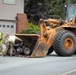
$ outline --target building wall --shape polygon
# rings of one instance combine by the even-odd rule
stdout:
[[[4,5],[3,0],[0,0],[0,19],[4,20],[2,19],[9,20],[15,20],[15,18],[18,12],[19,13],[24,13],[24,0],[16,0],[16,4],[5,4]]]
[[[6,4],[2,2],[5,0],[0,0],[0,30],[5,34],[7,32],[10,34],[21,33],[21,31],[27,29],[28,25],[27,27],[28,23],[28,22],[26,14],[24,14],[24,0],[16,0],[16,4]],[[9,1],[11,0],[7,0]],[[9,26],[9,27],[8,28],[8,26]]]

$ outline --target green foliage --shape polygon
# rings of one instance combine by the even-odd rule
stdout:
[[[40,31],[40,27],[36,25],[34,25],[34,24],[29,22],[28,25],[28,29],[26,30],[22,30],[22,33],[27,34],[35,34]]]
[[[52,5],[53,7],[54,8],[50,9],[52,14],[56,17],[54,18],[61,18],[65,19],[65,14],[64,7],[64,3],[62,3],[62,0],[58,0],[56,1],[52,1],[56,3]]]
[[[51,15],[54,16],[54,18],[62,18],[62,19],[65,19],[65,10],[64,10],[64,5],[65,5],[65,3],[68,3],[66,1],[68,1],[68,0],[29,0],[30,3],[30,5],[28,5],[28,7],[25,10],[27,9],[30,8],[29,10],[35,10],[33,13],[35,13],[33,15],[36,14],[36,12],[39,12],[39,13],[37,13],[38,14],[42,12],[43,16],[47,18],[49,16],[51,17]],[[41,9],[40,7],[37,7],[41,9],[41,12],[38,11],[36,11],[37,10],[37,8],[36,9],[33,9],[33,7],[39,6],[39,4],[41,4],[41,6],[43,9]],[[27,14],[28,14],[28,11]],[[33,5],[33,7],[32,6]],[[39,16],[39,17],[41,17]],[[31,6],[31,7],[30,6]],[[42,6],[43,6],[43,7]],[[32,7],[32,8],[31,7]],[[35,12],[36,11],[36,12]]]
[[[54,16],[54,18],[58,18],[58,19],[61,18],[61,19],[66,19],[66,11],[65,11],[65,4],[76,4],[76,0],[29,0],[31,4],[31,6],[32,6],[34,7],[37,6],[38,4],[41,4],[41,6],[43,6],[45,10],[42,9],[43,10],[42,13],[44,15],[44,18],[46,16],[47,17],[48,15],[51,15]],[[30,8],[30,10],[33,10],[33,9]],[[31,1],[33,1],[33,5]],[[30,7],[30,5],[28,5],[29,7],[28,8]],[[37,10],[37,8],[35,9],[34,10]],[[37,11],[38,13],[41,13]],[[35,14],[34,12],[33,13]],[[40,8],[38,7],[38,8]],[[27,9],[27,8],[26,8]],[[45,15],[46,14],[46,15]],[[39,17],[40,17],[40,16]]]
[[[46,4],[46,8],[50,8],[46,10],[48,10],[48,13],[50,13],[50,15],[54,15],[54,18],[60,18],[65,19],[66,18],[66,14],[65,7],[64,8],[65,4],[75,4],[76,2],[76,0],[44,0],[45,4]]]

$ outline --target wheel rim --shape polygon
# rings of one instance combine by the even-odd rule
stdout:
[[[64,46],[66,50],[71,50],[74,44],[73,40],[70,38],[66,38],[64,42]]]

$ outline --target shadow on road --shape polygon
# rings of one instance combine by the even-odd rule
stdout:
[[[58,55],[54,54],[49,54],[51,55],[46,55],[48,56],[59,57]]]

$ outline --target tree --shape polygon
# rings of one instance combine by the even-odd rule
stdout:
[[[64,5],[67,4],[72,3],[76,3],[76,0],[25,0],[25,13],[26,13],[29,20],[30,21],[33,23],[38,24],[40,18],[45,18],[43,19],[52,18],[60,18],[65,19],[65,14]]]

